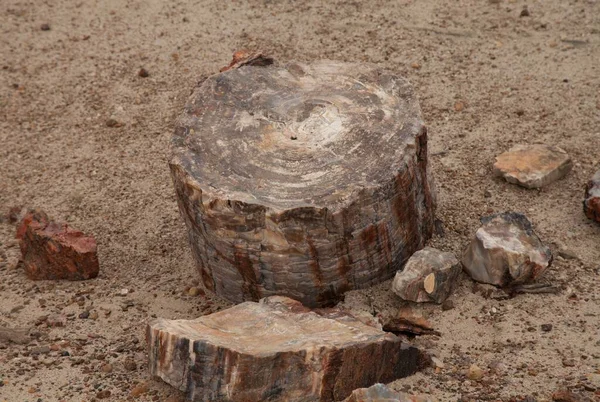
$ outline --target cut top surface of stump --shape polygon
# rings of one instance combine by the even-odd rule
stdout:
[[[294,352],[319,347],[341,347],[391,338],[394,336],[383,332],[377,328],[366,325],[351,316],[328,318],[311,311],[300,303],[284,297],[271,297],[258,303],[246,302],[214,314],[201,317],[195,320],[171,320],[159,319],[154,322],[153,327],[158,330],[167,330],[187,339],[194,340],[203,340],[218,347],[233,349],[240,353],[249,354],[256,356],[267,356],[275,353]]]
[[[210,77],[195,91],[178,123],[173,140],[173,165],[181,166],[202,190],[203,199],[235,200],[250,204],[260,204],[278,210],[301,207],[325,207],[336,210],[352,200],[353,194],[367,188],[377,188],[390,182],[394,174],[405,162],[408,147],[415,148],[415,138],[423,129],[419,106],[408,81],[371,65],[323,61],[310,64],[292,63],[280,66],[244,66]]]

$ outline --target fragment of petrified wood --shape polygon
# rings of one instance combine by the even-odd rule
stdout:
[[[414,312],[410,306],[405,306],[400,308],[394,316],[382,317],[382,329],[387,332],[390,332],[397,335],[405,334],[414,335],[440,335],[440,333],[434,329],[430,322],[422,316]]]
[[[481,219],[483,225],[478,229],[472,242],[465,252],[462,259],[465,271],[476,281],[499,286],[513,286],[533,281],[542,275],[552,262],[552,254],[549,248],[540,241],[527,217],[520,213],[506,212],[485,217]]]
[[[584,211],[587,217],[600,223],[600,170],[595,173],[595,174],[587,185],[585,198],[584,205]]]
[[[367,387],[378,382],[388,382],[414,373],[422,360],[422,353],[396,336],[364,324],[348,314],[328,315],[324,316],[311,311],[298,302],[286,297],[273,296],[257,302],[245,302],[229,309],[193,320],[171,320],[159,319],[148,325],[149,365],[151,373],[186,393],[189,400],[234,402],[251,401],[295,401],[302,402],[343,400],[356,388]]]
[[[443,303],[451,294],[456,284],[462,270],[461,264],[455,256],[451,253],[441,251],[430,247],[426,247],[418,251],[410,257],[403,270],[397,273],[392,284],[392,291],[405,300],[416,302],[428,302],[433,301],[437,303]]]
[[[498,176],[504,177],[508,182],[528,188],[539,188],[558,180],[566,175],[572,168],[573,164],[571,159],[567,153],[559,147],[544,145],[516,145],[508,151],[498,156],[493,167],[494,173]]]
[[[343,402],[434,402],[435,399],[426,395],[419,395],[415,396],[402,392],[397,392],[392,390],[383,384],[376,384],[368,388],[363,388],[357,389]]]
[[[99,270],[99,264],[97,254],[97,246],[94,237],[86,235],[81,231],[71,228],[65,223],[58,223],[50,220],[46,214],[41,211],[34,210],[25,214],[18,226],[16,236],[20,241],[20,245],[25,272],[30,279],[39,280],[53,280],[57,279],[78,280],[83,280],[97,277]]]
[[[273,294],[285,295],[301,301],[308,306],[321,306],[335,303],[346,290],[366,287],[391,278],[414,252],[423,247],[432,232],[434,216],[434,190],[427,159],[427,137],[417,100],[409,83],[404,79],[371,65],[318,62],[310,65],[298,63],[261,65],[247,64],[208,78],[193,94],[178,122],[172,142],[173,156],[170,165],[180,209],[187,226],[189,238],[198,269],[207,288],[235,302],[259,299]]]

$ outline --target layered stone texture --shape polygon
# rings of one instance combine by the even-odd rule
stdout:
[[[416,302],[431,302],[442,303],[449,297],[456,285],[458,279],[462,270],[461,264],[454,254],[447,252],[443,252],[434,248],[426,247],[412,255],[403,269],[397,273],[392,284],[392,291],[404,300]]]
[[[16,236],[20,241],[20,245],[25,272],[30,279],[39,280],[54,280],[58,279],[75,280],[83,280],[97,277],[99,270],[96,241],[93,236],[89,236],[78,230],[71,228],[65,223],[58,223],[50,220],[46,214],[40,211],[29,211],[23,218],[18,226]]]
[[[600,170],[595,173],[595,174],[587,185],[584,203],[584,211],[587,217],[600,223]]]
[[[384,384],[376,384],[368,388],[361,388],[352,392],[351,396],[343,402],[435,402],[435,399],[426,395],[422,395],[414,396],[406,393],[393,391]]]
[[[337,302],[345,291],[369,286],[391,278],[412,254],[424,246],[433,229],[435,203],[433,185],[427,159],[427,133],[416,98],[407,80],[373,66],[330,62],[277,64],[261,55],[241,54],[224,73],[210,77],[194,92],[178,122],[172,142],[173,156],[170,165],[181,213],[185,220],[194,257],[205,286],[235,303],[277,294],[292,297],[309,306],[323,306]]]
[[[311,311],[292,299],[274,296],[256,302],[246,302],[226,310],[194,320],[171,320],[159,319],[148,325],[149,365],[151,373],[186,393],[190,401],[295,401],[302,402],[343,400],[356,388],[367,387],[378,382],[387,382],[415,373],[423,357],[417,349],[404,343],[400,338],[363,323],[350,315],[329,309],[320,314]]]
[[[572,168],[573,164],[571,159],[565,151],[558,147],[545,145],[516,145],[508,151],[496,157],[496,161],[493,167],[494,173],[498,176],[504,177],[508,182],[519,185],[526,188],[539,188],[558,180],[565,176]]]
[[[544,245],[534,231],[530,222],[523,214],[511,212],[492,215],[482,218],[483,225],[478,229],[472,242],[463,255],[462,261],[465,270],[475,281],[500,286],[508,286],[530,282],[541,276],[550,265],[552,260],[552,255],[550,249]]]

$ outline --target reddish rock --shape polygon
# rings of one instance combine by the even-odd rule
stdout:
[[[97,277],[99,270],[96,242],[94,238],[68,226],[67,224],[52,222],[44,212],[34,210],[25,215],[18,226],[16,236],[20,241],[21,252],[26,274],[32,280],[53,280],[57,279],[78,280],[83,280]]]
[[[417,371],[423,358],[419,350],[405,343],[401,338],[364,324],[349,314],[336,314],[330,309],[322,311],[323,315],[311,311],[298,302],[285,297],[273,296],[258,302],[245,302],[229,309],[193,320],[171,320],[159,319],[148,325],[149,365],[151,374],[187,393],[188,399],[194,401],[221,401],[225,402],[266,401],[274,402],[283,401],[341,401],[348,397],[354,389],[407,376]]]
[[[565,151],[560,148],[554,146],[540,145],[516,145],[508,151],[496,157],[496,161],[493,167],[494,173],[498,176],[504,177],[508,182],[519,185],[526,188],[540,188],[564,177],[572,168],[573,164],[571,159]]]
[[[556,402],[584,402],[585,400],[583,397],[570,391],[567,389],[559,389],[552,394],[552,400]]]
[[[600,223],[600,170],[595,173],[592,179],[588,184],[586,190],[586,198],[584,202],[584,211],[587,217]]]
[[[383,325],[382,327],[384,331],[391,332],[398,335],[401,334],[421,335],[430,334],[440,335],[433,327],[429,321],[422,316],[414,312],[410,306],[406,306],[401,308],[400,308],[395,316],[387,317],[382,318]]]

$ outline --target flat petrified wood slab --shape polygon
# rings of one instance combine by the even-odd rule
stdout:
[[[194,401],[230,401],[234,402],[259,401],[294,401],[298,402],[343,400],[356,388],[367,387],[379,382],[388,382],[414,373],[422,361],[422,356],[418,349],[410,346],[394,335],[364,324],[349,314],[334,314],[330,311],[322,315],[312,312],[300,303],[289,298],[275,296],[256,302],[247,302],[223,311],[194,320],[172,320],[158,319],[148,326],[147,335],[151,373],[187,393],[188,399]]]
[[[346,290],[366,287],[390,278],[416,250],[422,248],[432,232],[434,216],[434,192],[427,164],[427,138],[418,103],[408,81],[371,65],[319,62],[310,65],[295,63],[284,65],[245,65],[208,78],[192,95],[175,131],[171,167],[180,209],[185,219],[194,256],[206,287],[237,303],[276,294],[290,296],[309,306],[320,306],[335,303]]]

